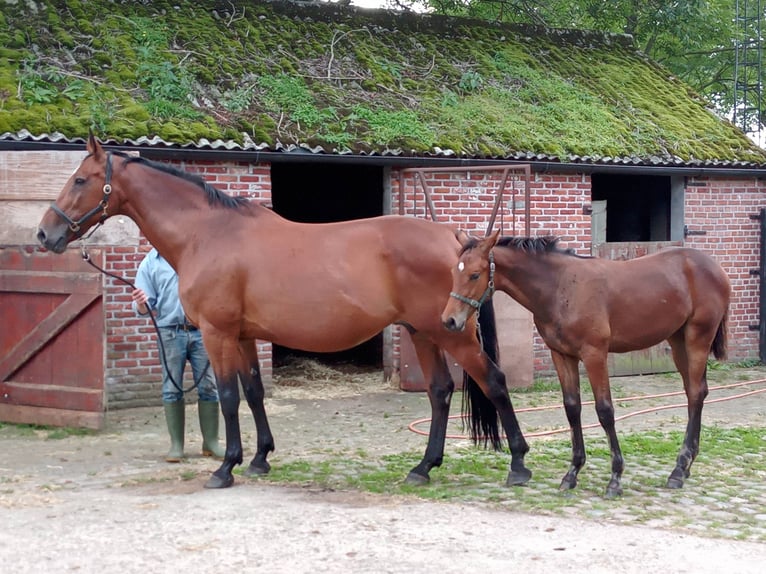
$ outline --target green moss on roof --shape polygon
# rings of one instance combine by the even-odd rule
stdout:
[[[733,125],[716,117],[689,88],[635,50],[629,37],[495,24],[436,16],[360,10],[338,5],[238,0],[185,2],[38,1],[6,2],[0,4],[0,133],[26,129],[35,134],[59,132],[69,137],[84,136],[91,126],[103,137],[119,140],[156,136],[180,145],[207,139],[322,145],[326,150],[379,151],[396,148],[415,155],[440,149],[471,157],[501,157],[521,153],[553,155],[565,160],[574,156],[736,161],[766,163],[766,155]]]

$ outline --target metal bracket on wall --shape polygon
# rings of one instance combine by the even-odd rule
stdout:
[[[490,235],[502,202],[505,189],[510,174],[517,174],[523,178],[524,188],[525,235],[530,236],[530,186],[531,166],[527,164],[501,164],[492,166],[474,166],[439,168],[410,168],[402,169],[399,173],[399,214],[404,215],[405,178],[410,175],[416,178],[413,188],[415,195],[418,182],[422,188],[425,198],[425,207],[432,220],[437,221],[436,210],[431,197],[431,191],[423,174],[461,172],[467,173],[474,172],[500,172],[500,182],[494,206],[487,226],[486,235]],[[515,187],[514,185],[511,207],[513,219],[513,235],[515,235]],[[413,203],[417,212],[417,199],[413,196]]]
[[[705,230],[689,230],[688,225],[684,225],[684,237],[693,236],[702,236],[707,235],[707,231]]]

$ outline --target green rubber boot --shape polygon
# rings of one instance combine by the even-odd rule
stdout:
[[[167,426],[171,441],[170,449],[165,458],[166,462],[178,463],[183,459],[184,455],[185,412],[185,402],[183,400],[175,402],[169,403],[164,403],[164,409]]]
[[[220,411],[219,402],[215,401],[198,401],[198,410],[201,434],[203,438],[202,456],[212,456],[218,459],[223,459],[225,454],[225,448],[219,444],[219,415]]]

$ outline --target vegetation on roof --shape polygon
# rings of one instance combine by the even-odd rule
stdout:
[[[628,36],[557,30],[408,13],[362,10],[348,6],[282,1],[97,1],[0,0],[0,134],[25,129],[36,135],[58,132],[68,137],[84,136],[91,127],[102,137],[119,140],[158,136],[179,146],[205,139],[321,146],[327,151],[382,151],[396,149],[414,155],[443,150],[471,157],[502,157],[528,152],[561,157],[587,156],[595,160],[612,157],[740,161],[766,163],[766,154],[731,124],[715,116],[688,87],[637,51]]]

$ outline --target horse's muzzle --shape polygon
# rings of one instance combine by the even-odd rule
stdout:
[[[47,249],[55,253],[60,254],[66,250],[67,244],[66,237],[62,235],[55,239],[49,236],[43,228],[38,228],[37,237],[38,241]]]
[[[446,329],[450,331],[456,332],[461,331],[465,328],[465,321],[458,321],[455,317],[451,316],[443,320],[443,324]]]

